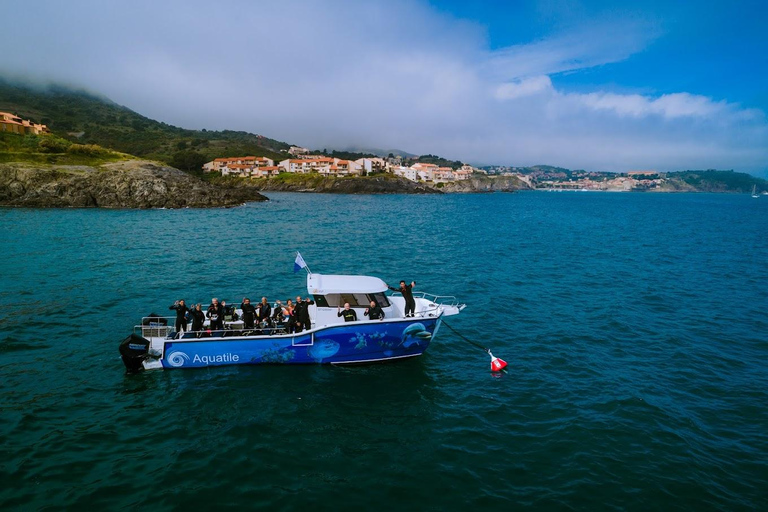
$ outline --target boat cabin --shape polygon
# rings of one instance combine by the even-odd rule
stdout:
[[[388,297],[385,293],[389,287],[384,281],[376,277],[365,276],[308,274],[307,279],[307,292],[313,296],[316,305],[310,307],[310,314],[313,320],[313,327],[318,327],[336,324],[344,322],[343,318],[338,317],[337,312],[339,307],[343,308],[345,303],[349,303],[351,308],[356,312],[358,321],[365,321],[369,319],[364,314],[365,310],[370,307],[370,302],[374,301],[383,309],[386,319],[403,318],[403,306],[396,307],[393,302],[392,297]]]

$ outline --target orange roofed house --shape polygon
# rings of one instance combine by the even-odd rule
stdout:
[[[28,120],[25,120],[13,114],[5,112],[0,112],[0,132],[7,132],[21,134],[30,134],[37,135],[50,132],[46,125],[34,123]]]
[[[245,156],[243,157],[237,157],[217,158],[203,165],[203,172],[219,172],[223,175],[235,175],[243,177],[252,176],[253,172],[260,168],[274,166],[274,161],[265,157]]]

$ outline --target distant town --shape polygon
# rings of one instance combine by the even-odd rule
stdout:
[[[548,166],[520,167],[496,166],[474,167],[467,164],[448,166],[421,162],[409,163],[409,158],[391,154],[387,157],[367,157],[349,160],[314,153],[307,148],[292,146],[288,151],[290,157],[278,162],[265,157],[252,156],[217,158],[203,165],[203,172],[250,179],[261,179],[273,177],[283,173],[308,174],[313,173],[326,177],[364,176],[379,173],[390,173],[412,181],[434,185],[477,178],[501,176],[514,176],[532,189],[617,191],[651,190],[662,186],[666,180],[666,174],[651,170],[637,170],[620,173],[576,171]]]

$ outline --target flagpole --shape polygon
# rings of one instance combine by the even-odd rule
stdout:
[[[301,257],[302,262],[304,263],[304,267],[310,275],[312,274],[311,270],[308,266],[308,265],[301,255],[299,251],[297,251],[297,257]]]

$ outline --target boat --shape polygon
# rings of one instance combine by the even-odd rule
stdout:
[[[751,195],[752,198],[759,198],[760,196],[761,195],[757,193],[756,188],[756,184],[753,184],[753,187]]]
[[[381,362],[411,358],[422,355],[437,334],[444,317],[458,314],[466,307],[452,296],[440,296],[414,291],[415,313],[407,318],[404,314],[405,299],[399,292],[389,293],[387,284],[377,277],[352,275],[329,275],[308,273],[307,289],[314,303],[309,306],[311,329],[291,334],[281,325],[257,325],[255,329],[245,330],[241,321],[225,317],[224,330],[210,331],[207,321],[204,330],[175,332],[174,318],[148,315],[120,345],[120,354],[128,371],[181,368],[196,368],[229,365],[280,364],[325,364],[340,365]],[[364,313],[372,300],[382,308],[385,315],[383,320],[370,320]],[[348,302],[356,313],[358,321],[345,322],[336,312]]]

